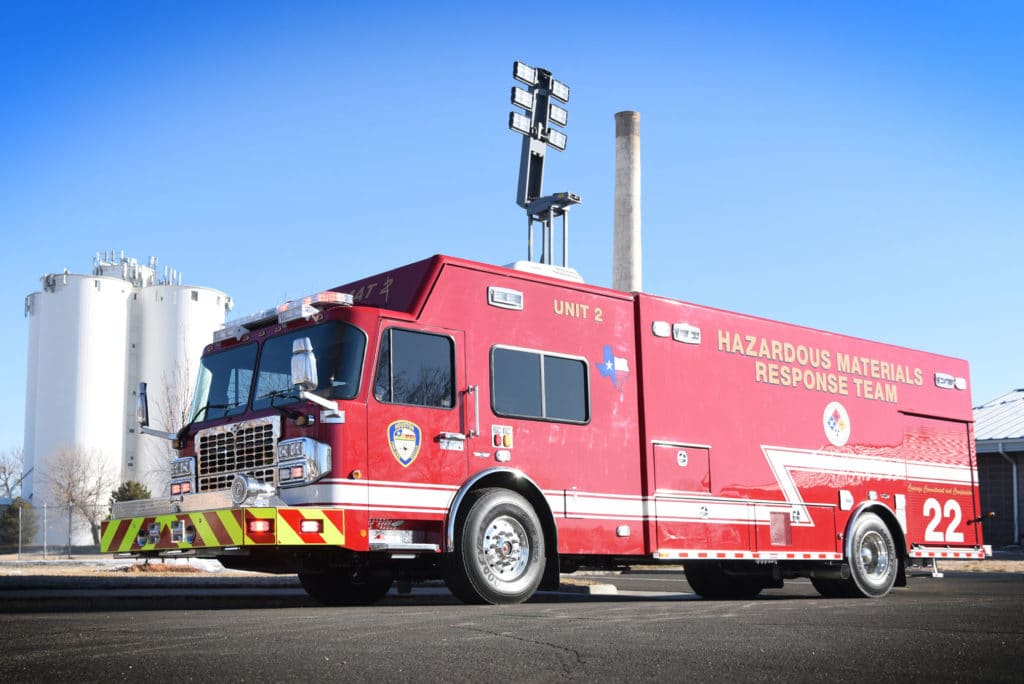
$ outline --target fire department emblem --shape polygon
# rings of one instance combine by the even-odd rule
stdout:
[[[824,411],[822,420],[826,437],[831,444],[838,447],[842,447],[848,442],[850,435],[850,419],[848,413],[841,403],[837,402],[831,402],[826,407]]]
[[[388,440],[390,448],[394,456],[403,467],[407,467],[417,458],[422,442],[422,434],[418,425],[409,421],[399,420],[391,423],[388,428]]]

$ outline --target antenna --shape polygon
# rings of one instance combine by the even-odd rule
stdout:
[[[512,111],[509,116],[509,128],[523,135],[523,141],[516,203],[527,211],[528,223],[528,260],[533,261],[533,223],[542,224],[542,242],[539,263],[553,264],[553,226],[555,218],[562,217],[562,266],[568,268],[568,211],[572,205],[581,203],[580,195],[569,192],[561,192],[546,196],[542,196],[543,168],[546,150],[549,145],[560,151],[565,151],[567,136],[552,124],[561,128],[567,125],[568,111],[550,100],[568,103],[569,87],[556,79],[545,69],[531,67],[517,60],[513,66],[513,78],[528,86],[529,91],[513,85],[511,92],[511,103],[524,112]]]

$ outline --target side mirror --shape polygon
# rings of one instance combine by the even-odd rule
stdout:
[[[317,366],[315,356],[310,338],[306,337],[293,341],[293,346],[291,362],[291,382],[300,392],[314,390],[318,387]]]
[[[149,425],[148,399],[147,394],[147,382],[139,382],[136,401],[136,418],[140,427],[145,427]]]
[[[149,419],[147,389],[147,383],[141,381],[138,385],[136,401],[136,417],[141,433],[147,434],[169,440],[176,440],[176,434],[156,430],[148,427],[149,423]]]

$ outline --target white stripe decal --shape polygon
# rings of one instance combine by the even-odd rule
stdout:
[[[762,450],[787,502],[797,507],[801,520],[812,520],[792,473],[797,471],[855,476],[862,476],[901,481],[906,479],[946,484],[971,484],[972,469],[966,465],[960,466],[910,461],[861,455],[767,446],[762,445]]]
[[[769,551],[767,552],[727,550],[684,549],[658,549],[652,556],[657,559],[712,560],[751,560],[755,559],[776,560],[823,560],[838,561],[843,559],[842,553],[826,552]]]
[[[771,512],[790,512],[794,525],[814,526],[810,513],[793,476],[798,472],[869,477],[895,481],[911,480],[944,484],[972,485],[976,478],[971,467],[911,461],[906,463],[889,458],[762,445],[762,451],[784,497],[784,501],[765,501],[696,495],[692,492],[658,490],[652,498],[635,495],[545,489],[543,495],[555,516],[575,519],[640,521],[655,520],[715,524],[769,524]],[[458,486],[417,483],[330,478],[308,487],[281,490],[281,498],[291,505],[341,505],[367,508],[372,511],[417,512],[446,515],[458,490]]]

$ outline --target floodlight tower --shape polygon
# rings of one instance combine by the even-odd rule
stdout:
[[[511,92],[511,103],[525,112],[512,111],[509,117],[509,128],[523,135],[523,140],[517,196],[517,203],[526,210],[528,219],[528,259],[533,261],[533,223],[540,223],[543,227],[540,263],[553,264],[553,225],[555,218],[562,217],[562,266],[568,267],[568,212],[570,207],[581,202],[580,196],[570,192],[561,192],[546,196],[542,195],[543,168],[546,149],[549,145],[559,151],[564,151],[567,139],[564,133],[551,125],[563,127],[567,126],[568,111],[551,100],[567,103],[569,96],[569,87],[556,79],[545,69],[531,67],[516,60],[513,69],[513,78],[528,86],[529,91],[513,85]]]

